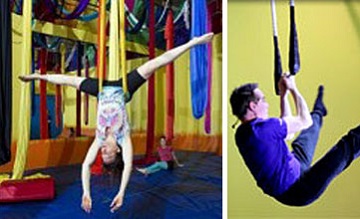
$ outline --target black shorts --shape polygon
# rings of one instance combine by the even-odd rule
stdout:
[[[137,89],[146,82],[146,78],[145,80],[138,72],[137,69],[136,69],[127,74],[128,91],[130,95],[130,99]],[[98,94],[98,78],[86,78],[86,79],[82,81],[80,85],[79,90],[83,92],[93,96],[97,96]],[[103,86],[117,86],[122,87],[122,78],[118,79],[120,80],[112,81],[103,80]]]

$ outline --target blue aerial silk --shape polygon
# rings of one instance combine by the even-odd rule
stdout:
[[[191,92],[192,108],[193,116],[197,119],[201,118],[204,115],[207,103],[207,97],[208,72],[207,64],[208,66],[207,45],[203,44],[193,47],[190,51],[190,66],[191,88]],[[191,38],[205,34],[207,31],[207,9],[206,0],[192,0],[192,7],[191,12],[192,16],[191,21]]]

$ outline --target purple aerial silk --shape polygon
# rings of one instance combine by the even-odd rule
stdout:
[[[211,132],[211,99],[212,99],[211,95],[212,75],[212,45],[210,42],[208,45],[208,58],[209,62],[208,67],[208,81],[207,92],[208,100],[206,108],[204,125],[206,134],[210,134]],[[208,7],[207,13],[208,11],[207,20],[207,32],[211,32],[212,30],[212,17],[213,11],[211,7]]]

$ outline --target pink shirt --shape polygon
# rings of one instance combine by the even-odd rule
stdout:
[[[173,150],[171,146],[167,146],[164,148],[160,146],[159,148],[158,146],[158,153],[160,157],[160,160],[163,161],[172,161],[173,159],[172,152]]]

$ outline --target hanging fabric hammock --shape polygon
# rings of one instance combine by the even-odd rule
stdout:
[[[278,42],[277,22],[275,0],[271,0],[272,18],[273,32],[274,52],[274,84],[275,92],[278,96],[279,94],[279,92],[278,83],[281,77],[282,73],[282,70],[281,57]]]
[[[26,110],[19,114],[19,131],[17,145],[17,149],[15,161],[13,171],[12,179],[21,179],[24,173],[27,154],[29,138],[30,128],[30,110]],[[32,5],[31,1],[24,1],[23,12],[23,26],[22,31],[23,35],[22,48],[22,74],[29,74],[31,71],[31,64],[32,66],[31,57],[31,46],[32,32],[31,28],[32,10]],[[21,85],[20,100],[19,109],[30,109],[30,101],[29,97],[30,87],[29,83]]]
[[[41,79],[40,84],[40,139],[47,139],[49,138],[48,127],[48,119],[47,100],[46,96],[47,94],[46,88],[47,86],[47,82]],[[40,73],[41,75],[45,75],[47,71],[47,52],[45,48],[41,48],[39,52],[40,66]]]
[[[0,165],[4,164],[10,161],[11,157],[11,143],[12,139],[11,135],[12,127],[12,30],[11,13],[9,5],[9,1],[0,1],[0,25],[2,29],[0,36],[0,102]]]
[[[166,66],[166,122],[166,128],[165,126],[166,138],[167,142],[170,143],[173,138],[174,132],[175,103],[174,86],[174,66],[173,61]],[[170,7],[167,16],[165,34],[164,38],[166,39],[166,51],[171,50],[174,46],[174,34],[173,17],[173,13]]]
[[[208,66],[208,80],[207,93],[208,99],[205,114],[204,128],[206,133],[209,134],[211,133],[211,102],[212,98],[211,94],[212,78],[212,61],[211,63],[212,57],[212,45],[210,42],[208,46],[208,51],[207,51],[209,63]],[[207,32],[212,32],[212,24],[211,17],[212,19],[213,10],[208,7],[207,10],[208,14],[207,15]]]
[[[155,121],[155,79],[154,81],[155,76],[153,74],[148,81],[148,103],[147,124],[147,130],[146,157],[148,157],[152,156],[154,144]],[[155,27],[154,6],[154,0],[149,0],[150,4],[149,11],[149,60],[155,58]]]
[[[61,125],[63,109],[63,104],[62,97],[63,97],[62,93],[62,89],[61,85],[56,85],[56,100],[55,104],[56,112],[56,127],[60,127]],[[65,73],[65,59],[66,47],[64,43],[60,44],[60,66],[58,74],[60,74],[64,75]]]
[[[116,80],[119,78],[120,74],[120,69],[119,69],[121,65],[119,65],[120,58],[119,49],[119,6],[118,1],[111,1],[110,16],[110,20],[109,47],[109,58],[109,68],[108,77],[106,77],[110,80]]]
[[[100,15],[98,19],[98,45],[97,66],[97,75],[99,79],[99,83],[98,88],[99,86],[99,92],[103,91],[102,90],[102,86],[103,78],[105,78],[106,70],[106,62],[105,58],[106,48],[106,36],[105,29],[106,17],[105,0],[99,0],[99,15]]]
[[[76,136],[81,136],[81,91],[79,90],[77,90],[76,95]],[[82,64],[82,59],[83,55],[84,47],[80,42],[77,42],[78,51],[77,62],[77,76],[80,77],[81,77]]]
[[[84,124],[87,125],[89,124],[89,95],[87,94],[85,94],[84,107]],[[85,59],[85,78],[88,78],[89,76],[89,68],[90,66],[88,57],[86,54]]]
[[[197,119],[201,118],[204,114],[205,109],[207,104],[207,93],[208,77],[207,68],[208,64],[207,49],[207,45],[203,44],[204,45],[198,45],[191,49],[190,54],[190,60],[191,82],[191,86],[192,108],[193,116]],[[192,0],[192,8],[191,31],[191,38],[205,34],[207,29],[207,13],[206,0]]]
[[[120,0],[120,53],[121,74],[123,79],[123,84],[122,84],[125,96],[125,100],[126,102],[130,100],[131,97],[129,96],[128,89],[127,77],[126,70],[126,44],[125,25],[125,2],[124,0]]]
[[[299,49],[297,32],[296,28],[295,17],[295,0],[290,0],[290,37],[289,56],[289,69],[291,74],[294,75],[300,70],[300,60]]]

